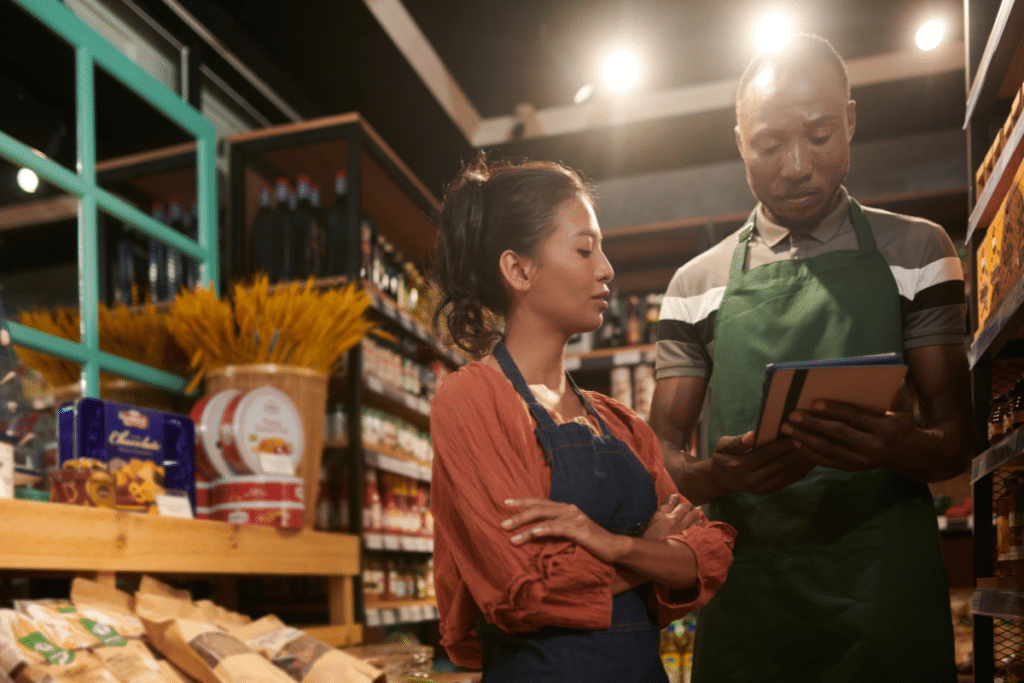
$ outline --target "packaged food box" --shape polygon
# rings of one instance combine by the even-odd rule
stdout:
[[[51,501],[156,513],[156,496],[169,490],[186,492],[194,511],[195,507],[195,439],[193,422],[184,416],[93,398],[82,398],[60,406],[57,419],[59,468],[53,475]]]

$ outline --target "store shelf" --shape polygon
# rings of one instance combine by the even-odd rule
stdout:
[[[388,451],[379,447],[363,446],[366,465],[382,470],[421,481],[430,482],[431,478],[431,467],[424,464],[405,454]]]
[[[1024,620],[1024,591],[1000,589],[976,589],[972,595],[970,610],[972,614],[1013,620]]]
[[[1016,172],[1024,158],[1024,145],[1021,144],[1024,139],[1024,116],[1014,126],[1002,152],[997,159],[992,172],[969,217],[965,243],[970,243],[975,230],[985,231],[996,215],[1015,178]]]
[[[0,537],[3,569],[122,572],[355,576],[359,574],[359,537],[318,532],[307,529],[286,530],[264,527],[231,525],[225,522],[183,519],[60,504],[17,500],[0,500],[0,517],[4,522]]]
[[[364,376],[364,385],[367,391],[405,408],[423,418],[429,418],[430,412],[430,403],[425,399],[414,396],[390,384],[371,374]]]
[[[1002,0],[969,92],[967,97],[965,123],[965,129],[977,112],[989,112],[998,97],[1005,76],[1024,36],[1024,3],[1013,0]]]
[[[371,532],[364,532],[363,537],[364,545],[367,550],[405,552],[433,553],[433,538],[427,538],[400,534]]]
[[[436,339],[425,325],[407,311],[401,309],[392,298],[383,293],[370,283],[364,280],[363,285],[364,290],[370,297],[375,310],[397,324],[424,344],[428,346],[433,352],[442,357],[457,367],[463,365],[467,362],[465,357],[456,350],[446,346]]]
[[[973,459],[971,467],[971,480],[972,484],[999,468],[1008,467],[1024,467],[1024,458],[1021,457],[1024,452],[1024,429],[1016,429],[1003,439]]]
[[[565,359],[565,369],[571,372],[610,369],[614,367],[628,366],[655,362],[655,344],[621,347],[604,349],[578,354],[568,354]]]
[[[414,623],[438,619],[436,600],[432,599],[426,600],[390,601],[368,603],[365,613],[366,617],[366,626],[386,626],[403,623]]]
[[[1010,340],[1019,336],[1024,320],[1024,288],[1018,280],[979,331],[969,349],[968,354],[970,366],[973,369],[982,357],[995,355]]]

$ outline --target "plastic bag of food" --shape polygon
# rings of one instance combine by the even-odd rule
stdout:
[[[83,617],[108,625],[127,638],[135,638],[143,636],[145,632],[143,625],[134,612],[134,597],[111,586],[79,577],[72,581],[70,596],[71,602]]]
[[[269,615],[246,625],[228,631],[243,641],[252,649],[259,652],[296,681],[304,683],[386,683],[383,671],[357,658],[343,652],[297,629],[287,626],[274,615]]]
[[[120,683],[105,668],[100,661],[86,651],[77,651],[58,646],[40,629],[39,625],[23,614],[12,610],[0,610],[0,668],[7,677],[17,683]]]

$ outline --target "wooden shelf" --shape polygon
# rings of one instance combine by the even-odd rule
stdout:
[[[367,465],[395,474],[430,483],[431,477],[431,467],[405,454],[378,447],[363,445],[364,460]]]
[[[1005,589],[981,589],[973,591],[970,610],[972,614],[1012,620],[1024,620],[1024,591]]]
[[[1024,36],[1024,4],[1015,0],[1002,0],[978,67],[971,84],[966,105],[965,127],[970,123],[976,112],[989,112],[998,98],[1004,81]]]
[[[1013,182],[1017,171],[1024,158],[1024,116],[1016,122],[1004,147],[996,162],[991,175],[982,192],[977,198],[976,203],[969,217],[965,243],[969,244],[976,230],[985,231],[996,215]]]
[[[607,369],[655,362],[655,344],[646,344],[644,345],[628,346],[600,349],[579,354],[566,354],[565,367],[567,371],[585,371]]]
[[[984,355],[994,356],[1012,339],[1019,338],[1024,321],[1024,289],[1019,278],[979,331],[968,350],[968,360],[972,370]]]
[[[435,338],[429,329],[409,312],[400,308],[395,301],[364,279],[362,284],[365,292],[370,296],[374,309],[415,337],[438,355],[457,367],[464,365],[467,361],[461,352],[445,345]]]
[[[411,422],[425,429],[429,428],[430,403],[425,399],[411,395],[397,387],[384,381],[372,374],[368,374],[363,379],[363,385],[367,394],[390,406],[386,411]]]
[[[0,560],[3,569],[62,570],[74,572],[122,572],[357,576],[360,572],[359,537],[308,530],[285,530],[266,527],[232,525],[225,522],[183,519],[60,504],[17,500],[0,500],[0,517],[5,521],[0,536]]]
[[[438,619],[438,613],[435,598],[423,600],[381,601],[367,603],[365,611],[366,626],[385,626],[402,623],[413,623]]]

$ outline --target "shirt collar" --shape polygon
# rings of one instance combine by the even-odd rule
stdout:
[[[849,209],[849,196],[844,187],[840,187],[840,198],[833,210],[823,218],[821,222],[807,234],[821,243],[826,243],[836,235],[845,223]],[[789,229],[774,222],[766,217],[763,203],[759,203],[756,212],[756,231],[763,242],[770,247],[774,247],[791,234]]]

